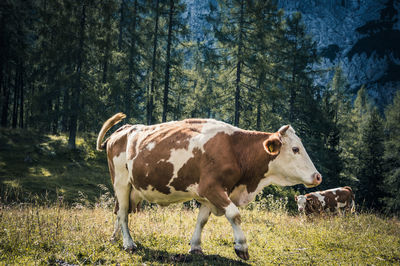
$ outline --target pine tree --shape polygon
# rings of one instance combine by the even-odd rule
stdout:
[[[379,199],[382,197],[383,193],[382,189],[384,172],[383,166],[384,164],[383,160],[384,150],[384,140],[383,121],[377,109],[373,108],[369,116],[366,121],[366,124],[362,131],[360,152],[358,177],[360,182],[358,188],[357,196],[360,202],[366,207],[378,210],[381,206]]]
[[[392,104],[387,106],[385,110],[386,119],[385,128],[385,150],[384,154],[385,166],[386,171],[384,177],[383,189],[388,195],[382,199],[387,211],[398,213],[400,212],[400,91],[395,96]]]

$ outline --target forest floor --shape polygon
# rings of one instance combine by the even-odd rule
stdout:
[[[322,265],[375,265],[400,264],[400,221],[396,218],[381,216],[371,213],[360,213],[343,217],[335,216],[311,217],[289,214],[279,203],[266,206],[266,201],[257,202],[242,210],[242,228],[248,240],[250,260],[245,262],[237,257],[233,248],[233,236],[231,226],[225,218],[212,216],[204,229],[202,246],[205,256],[187,255],[198,211],[194,204],[174,205],[163,208],[148,204],[140,213],[130,215],[129,228],[138,248],[133,254],[123,251],[121,239],[113,244],[110,240],[115,219],[112,209],[114,200],[104,152],[95,152],[95,135],[80,136],[77,140],[78,148],[76,152],[66,148],[66,136],[44,135],[32,132],[0,129],[0,264],[39,264],[62,265],[101,264],[165,265],[178,264],[203,265],[268,265],[272,264],[299,265],[317,264]]]
[[[75,202],[77,198],[85,199],[89,202],[94,202],[107,190],[112,190],[105,152],[96,152],[95,145],[97,136],[88,134],[77,136],[77,150],[67,149],[67,135],[45,135],[37,132],[17,129],[0,129],[0,196],[3,203],[14,202],[27,202],[35,198],[35,202],[46,202],[50,200],[54,202],[58,197],[62,197],[64,202],[71,204]]]

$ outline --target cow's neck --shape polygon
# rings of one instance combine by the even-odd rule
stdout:
[[[236,186],[245,185],[248,193],[252,193],[256,191],[262,179],[265,179],[264,175],[268,172],[268,163],[275,158],[269,155],[268,155],[263,146],[263,142],[268,138],[270,134],[268,133],[252,131],[242,131],[233,135],[234,148],[241,170],[241,178]]]

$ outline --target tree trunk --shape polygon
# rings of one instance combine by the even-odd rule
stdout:
[[[86,13],[86,4],[83,2],[82,7],[80,22],[80,28],[79,43],[77,59],[76,74],[76,84],[72,90],[71,109],[69,134],[68,147],[72,149],[76,149],[76,141],[75,143],[76,138],[78,117],[80,95],[80,91],[82,86],[81,77],[82,73],[83,57],[83,51],[85,31]]]
[[[20,74],[20,82],[19,82],[20,90],[19,101],[20,99],[19,107],[20,105],[19,114],[19,127],[22,128],[24,127],[24,78],[24,70],[22,66],[21,65]]]
[[[152,62],[151,75],[151,82],[150,87],[147,104],[147,123],[148,125],[152,124],[153,120],[154,99],[155,85],[155,69],[156,61],[157,43],[158,33],[159,13],[159,0],[156,0],[156,9],[155,26],[154,31],[153,52]]]
[[[135,54],[136,34],[137,12],[137,4],[138,6],[137,0],[135,0],[134,3],[133,15],[131,27],[131,41],[130,48],[129,61],[128,80],[127,85],[125,91],[125,113],[129,118],[131,111],[131,93],[133,90],[133,85],[134,81],[133,80],[134,64]]]
[[[11,78],[9,74],[8,77],[8,82],[4,84],[4,100],[2,108],[2,112],[1,125],[3,127],[7,127],[8,125],[8,115],[9,107],[10,93],[10,89],[9,87],[11,83],[10,80]]]
[[[14,89],[13,102],[12,122],[12,128],[16,128],[17,127],[18,113],[18,108],[19,100],[18,102],[19,96],[19,92],[20,88],[19,81],[20,63],[17,63],[17,65],[15,71]]]
[[[110,41],[109,34],[107,34],[105,50],[104,54],[103,63],[103,67],[102,82],[104,85],[107,81],[108,63],[108,59],[110,56],[110,51],[109,43]]]
[[[70,96],[69,94],[69,88],[65,87],[62,89],[64,90],[63,97],[63,106],[61,114],[61,130],[62,132],[66,132],[68,130],[69,118]]]
[[[295,83],[296,81],[296,63],[297,65],[296,58],[297,38],[297,37],[296,37],[296,41],[294,45],[292,54],[293,58],[292,73],[292,78],[290,86],[289,84],[290,89],[289,108],[289,120],[292,124],[294,122],[294,118],[296,110],[295,111],[296,91]],[[297,25],[296,27],[296,36],[297,36]]]
[[[167,46],[167,55],[166,59],[165,76],[164,92],[163,99],[163,107],[162,122],[166,122],[167,115],[168,109],[168,95],[169,91],[170,73],[170,56],[172,37],[173,14],[174,12],[174,0],[170,0],[169,19],[168,31]]]
[[[256,125],[256,130],[260,131],[261,127],[261,111],[263,95],[263,91],[261,89],[261,85],[263,84],[265,75],[262,70],[258,79],[257,84],[258,95],[257,106]]]
[[[244,0],[241,0],[240,14],[239,29],[239,40],[237,50],[237,62],[236,81],[235,102],[234,120],[234,124],[235,126],[239,126],[240,113],[241,106],[240,105],[240,93],[241,71],[242,57],[243,35],[244,11]]]
[[[122,49],[122,35],[123,31],[124,15],[124,10],[125,0],[122,0],[120,8],[120,16],[119,31],[118,46],[118,50],[121,51]]]

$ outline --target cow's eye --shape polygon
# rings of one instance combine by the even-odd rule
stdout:
[[[299,148],[297,147],[293,147],[292,150],[295,154],[298,153],[299,153]]]

